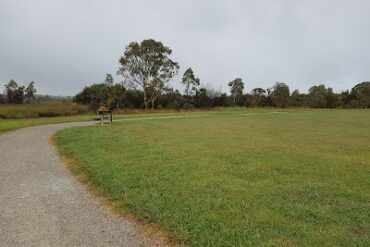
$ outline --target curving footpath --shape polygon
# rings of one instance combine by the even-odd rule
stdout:
[[[35,246],[39,247],[46,246],[125,246],[129,247],[144,246],[158,246],[142,235],[138,233],[136,224],[111,214],[97,199],[89,194],[84,186],[75,180],[61,163],[56,150],[49,142],[51,135],[64,128],[86,125],[91,123],[67,123],[60,124],[31,127],[0,135],[0,246]]]

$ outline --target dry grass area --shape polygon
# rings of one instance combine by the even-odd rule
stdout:
[[[55,102],[47,102],[49,103],[30,104],[10,105],[8,104],[4,105],[0,105],[0,119],[14,119],[35,118],[49,117],[64,116],[72,116],[84,114],[89,111],[87,106],[80,105],[75,103]]]

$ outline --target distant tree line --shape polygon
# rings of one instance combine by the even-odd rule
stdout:
[[[120,83],[114,83],[112,75],[108,73],[104,82],[91,85],[86,87],[73,98],[75,102],[88,105],[94,110],[103,104],[111,109],[140,108],[165,108],[178,109],[205,108],[229,106],[262,107],[301,107],[324,108],[370,108],[370,82],[362,82],[353,87],[351,91],[344,91],[340,93],[334,93],[333,89],[322,84],[311,87],[307,94],[295,90],[291,92],[289,86],[283,82],[277,82],[271,87],[266,89],[256,88],[249,93],[244,92],[245,84],[241,78],[236,78],[227,84],[230,88],[230,96],[209,84],[201,86],[200,79],[196,77],[193,70],[189,67],[183,74],[181,81],[185,88],[183,92],[169,86],[169,81],[178,73],[179,65],[169,57],[173,51],[161,43],[152,39],[148,39],[139,43],[135,42],[129,43],[119,61],[120,66],[117,72],[124,80]]]
[[[16,81],[12,80],[10,80],[5,86],[5,93],[4,95],[0,94],[0,103],[17,104],[30,103],[34,103],[35,101],[35,95],[36,91],[35,84],[32,80],[27,86],[22,86],[17,83]]]
[[[21,104],[36,103],[57,102],[55,101],[62,102],[72,102],[73,97],[67,96],[60,96],[40,95],[36,95],[36,89],[35,84],[32,80],[27,86],[19,85],[15,80],[11,79],[4,87],[5,89],[3,94],[0,93],[0,104]]]
[[[159,109],[163,108],[180,110],[178,109],[204,108],[236,106],[249,107],[299,107],[322,108],[370,108],[370,82],[365,82],[357,84],[351,91],[344,91],[340,93],[334,93],[331,87],[327,87],[323,84],[311,87],[307,94],[301,93],[297,90],[291,92],[287,84],[280,82],[275,83],[275,85],[268,89],[256,88],[249,93],[243,93],[243,91],[238,85],[233,86],[234,80],[231,87],[230,96],[214,88],[209,84],[206,86],[194,86],[190,89],[186,87],[183,93],[170,87],[160,94],[155,102],[151,104],[151,108]],[[141,108],[145,108],[143,100],[144,95],[141,90],[130,89],[125,87],[122,83],[116,83],[109,88],[106,83],[98,83],[84,88],[83,91],[76,95],[73,100],[78,103],[89,105],[91,109],[96,110],[100,105],[104,105],[112,109]],[[239,77],[236,82],[238,83]]]
[[[307,93],[301,93],[297,90],[291,91],[288,85],[283,82],[277,82],[271,87],[266,89],[260,88],[254,88],[250,93],[245,93],[245,84],[241,78],[237,78],[226,84],[230,87],[230,94],[223,93],[220,89],[215,88],[209,83],[204,86],[191,68],[187,68],[181,78],[181,82],[184,87],[183,93],[168,84],[179,72],[179,64],[171,59],[172,50],[161,43],[152,39],[147,39],[140,43],[132,42],[128,45],[119,60],[120,65],[117,74],[123,78],[122,82],[115,83],[111,74],[107,74],[104,81],[87,86],[73,98],[75,102],[88,105],[94,110],[103,105],[113,109],[139,108],[152,109],[168,108],[173,109],[205,108],[234,106],[255,107],[301,107],[324,108],[370,108],[370,82],[363,82],[356,85],[349,91],[344,91],[340,93],[334,93],[333,89],[322,84],[311,87]],[[12,79],[5,86],[5,94],[0,96],[0,103],[18,104],[35,102],[35,95],[36,91],[34,81],[25,86],[20,86]],[[47,95],[44,100],[51,99]]]

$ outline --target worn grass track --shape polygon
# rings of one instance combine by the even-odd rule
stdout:
[[[96,115],[93,113],[87,113],[82,115],[70,116],[44,117],[27,118],[7,119],[0,119],[0,134],[4,132],[10,131],[26,127],[33,126],[51,124],[72,122],[91,121]],[[128,110],[129,114],[125,114],[124,112],[118,112],[121,114],[114,114],[114,120],[119,119],[128,119],[141,117],[145,117],[149,118],[154,116],[159,117],[159,116],[178,115],[184,115],[188,114],[183,112],[170,113],[153,111],[154,112],[143,112],[138,111],[138,113],[129,111]],[[194,114],[201,114],[199,113],[191,113]],[[22,110],[22,104],[20,107]],[[24,108],[27,110],[27,107]]]
[[[93,185],[100,189],[118,208],[148,222],[153,222],[177,241],[192,246],[369,246],[370,239],[370,111],[362,110],[339,111],[335,110],[288,110],[288,114],[267,114],[241,109],[214,113],[210,116],[173,118],[121,121],[109,126],[86,127],[64,130],[57,135],[57,142],[63,153],[77,161],[72,169],[77,173],[84,173]]]

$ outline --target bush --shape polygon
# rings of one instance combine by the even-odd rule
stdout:
[[[193,109],[194,107],[194,105],[190,103],[186,103],[188,102],[184,103],[184,106],[183,104],[182,109],[189,110],[189,109]]]

